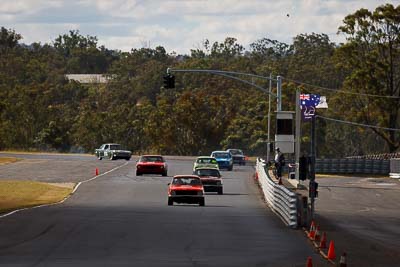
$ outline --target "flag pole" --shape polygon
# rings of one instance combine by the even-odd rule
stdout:
[[[315,167],[316,149],[315,142],[316,144],[315,127],[316,129],[315,120],[315,116],[312,116],[311,127],[311,155],[310,174],[310,178],[309,176],[310,182],[310,188],[311,192],[310,196],[311,210],[311,219],[314,219],[314,209],[316,193],[315,176]]]
[[[301,119],[300,100],[300,91],[297,87],[296,92],[296,106],[295,104],[296,110],[296,121],[295,125],[296,129],[295,130],[296,139],[295,146],[296,144],[295,151],[295,169],[296,167],[295,174],[295,178],[298,186],[300,184],[299,173],[299,165],[300,151],[301,147],[300,143],[301,137],[300,139],[301,131]]]

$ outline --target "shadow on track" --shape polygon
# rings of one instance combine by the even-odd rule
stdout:
[[[225,193],[225,191],[223,195],[234,196],[247,195],[249,194],[239,193]]]
[[[200,209],[200,206],[199,206],[195,204],[191,205],[192,204],[176,204],[174,203],[173,207],[180,207],[182,208],[187,207],[185,208],[194,207],[199,207]],[[201,207],[201,208],[213,207],[218,208],[230,208],[234,206],[218,205],[207,205],[207,202],[206,205]]]

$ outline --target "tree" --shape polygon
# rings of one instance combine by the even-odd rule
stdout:
[[[57,37],[54,42],[54,46],[58,52],[59,51],[62,54],[67,58],[71,57],[75,49],[83,49],[96,48],[97,46],[97,37],[89,36],[85,37],[80,34],[78,30],[71,30],[68,34],[64,34]]]
[[[13,30],[7,30],[6,28],[2,27],[1,26],[0,33],[0,54],[4,52],[5,50],[10,49],[11,49],[17,46],[18,42],[18,41],[22,39],[22,36],[19,34],[15,33],[15,31]]]
[[[292,54],[290,56],[287,76],[292,79],[320,86],[335,87],[335,81],[337,81],[337,70],[334,69],[334,64],[332,60],[335,49],[335,45],[326,34],[321,34],[314,33],[310,34],[301,34],[296,36],[291,47]]]
[[[347,43],[337,49],[336,58],[338,68],[343,69],[349,73],[344,84],[344,89],[355,94],[347,97],[341,95],[337,97],[336,102],[344,107],[339,111],[342,116],[349,120],[390,128],[399,128],[400,88],[400,6],[394,7],[391,3],[377,7],[372,13],[366,9],[361,9],[352,14],[347,15],[338,31],[346,35]],[[389,151],[393,152],[400,147],[400,137],[399,133],[377,129],[371,129],[386,142]],[[358,94],[384,95],[388,97],[366,97]]]
[[[237,43],[237,38],[227,37],[224,41],[223,43],[214,42],[214,43],[211,48],[211,56],[214,57],[218,57],[229,58],[229,59],[237,57],[242,55],[244,48],[243,46]]]
[[[106,73],[111,63],[118,58],[119,54],[117,53],[113,53],[105,48],[105,46],[97,47],[97,37],[93,36],[82,36],[78,30],[71,30],[68,34],[64,34],[57,37],[54,42],[54,47],[58,52],[66,61],[66,69],[67,73]]]
[[[252,55],[256,58],[260,58],[263,60],[278,60],[285,57],[289,56],[291,53],[291,48],[288,44],[280,42],[276,40],[272,40],[268,38],[263,38],[259,40],[258,40],[250,45],[250,46],[252,50]]]

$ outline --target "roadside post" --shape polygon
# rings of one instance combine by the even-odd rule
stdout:
[[[315,193],[316,189],[314,188],[316,187],[315,183],[315,162],[316,150],[315,143],[316,145],[315,130],[315,115],[313,115],[311,121],[311,146],[310,150],[311,154],[310,170],[309,179],[310,179],[309,186],[309,190],[311,205],[311,220],[313,220],[314,219],[315,201],[316,194]]]
[[[310,154],[310,166],[309,173],[308,177],[310,181],[309,184],[310,212],[311,221],[314,218],[315,202],[315,198],[318,197],[318,184],[315,180],[315,173],[316,151],[316,120],[315,122],[316,109],[323,108],[328,108],[325,96],[321,96],[313,94],[300,94],[298,100],[301,107],[301,113],[303,121],[307,121],[311,120],[311,131]]]

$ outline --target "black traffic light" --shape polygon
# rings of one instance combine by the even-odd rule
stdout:
[[[272,153],[274,152],[274,145],[271,141],[271,143],[269,143],[269,152]]]
[[[302,181],[306,180],[309,172],[308,170],[309,168],[309,159],[307,157],[303,156],[299,158],[299,180],[303,180]]]
[[[163,77],[163,87],[165,88],[169,88],[169,83],[170,85],[169,79],[169,75],[167,75]]]
[[[318,196],[318,183],[314,181],[310,181],[309,186],[309,197],[312,198],[317,198]]]
[[[163,77],[163,80],[164,88],[169,89],[175,88],[175,76],[170,74],[167,74],[167,75]]]

